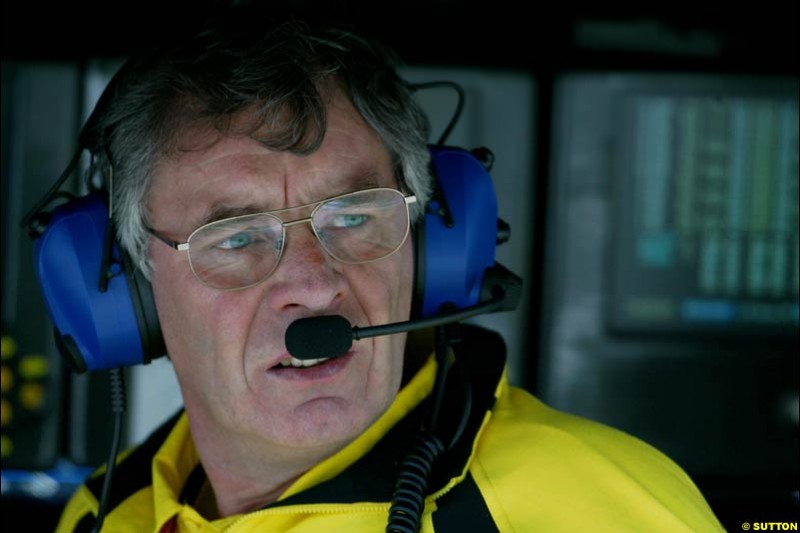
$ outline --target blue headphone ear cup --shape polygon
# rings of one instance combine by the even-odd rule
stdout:
[[[53,213],[45,232],[36,240],[34,248],[34,263],[46,305],[56,330],[57,344],[75,369],[82,372],[134,365],[146,362],[165,353],[149,283],[132,266],[115,242],[112,246],[110,268],[112,272],[106,291],[100,291],[100,274],[103,263],[103,248],[108,228],[108,210],[100,194],[94,193],[57,208]]]
[[[415,286],[413,312],[414,318],[425,318],[438,314],[445,304],[459,309],[478,304],[486,270],[494,266],[497,237],[497,201],[491,178],[481,161],[463,149],[431,147],[432,166],[437,183],[436,193],[427,207],[424,219],[415,225]]]

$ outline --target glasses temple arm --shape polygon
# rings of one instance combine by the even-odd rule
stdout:
[[[172,248],[176,250],[181,250],[180,246],[182,243],[172,240],[160,234],[151,228],[146,226],[146,230],[154,237]]]

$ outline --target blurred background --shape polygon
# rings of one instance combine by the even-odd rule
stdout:
[[[280,7],[234,1],[266,19],[292,17],[345,22],[395,48],[407,64],[402,74],[411,81],[455,80],[466,90],[466,110],[447,143],[468,148],[487,146],[497,156],[493,171],[501,217],[511,224],[512,240],[498,249],[498,259],[525,279],[525,297],[519,311],[482,317],[474,321],[502,332],[508,344],[510,378],[554,407],[612,425],[655,445],[688,471],[726,527],[737,531],[743,521],[798,519],[798,8],[763,3],[745,8],[680,7],[667,2],[634,9],[608,8],[577,11],[435,0],[368,4],[361,2],[286,2]],[[23,215],[57,178],[73,154],[79,129],[108,80],[130,52],[175,39],[230,2],[176,2],[167,7],[151,2],[96,3],[77,6],[3,3],[2,12],[2,508],[4,522],[19,514],[35,531],[52,529],[68,494],[106,457],[111,435],[106,375],[74,376],[58,357],[32,268],[32,243],[18,227]],[[134,444],[181,406],[181,398],[168,360],[128,371],[129,408],[124,442]],[[456,107],[455,94],[445,88],[418,93],[438,139]]]

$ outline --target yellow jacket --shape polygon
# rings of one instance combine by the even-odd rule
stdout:
[[[462,436],[437,462],[429,484],[421,530],[425,532],[637,532],[715,532],[724,531],[690,478],[667,457],[643,442],[612,428],[552,410],[526,392],[508,385],[502,355],[484,350],[499,350],[496,338],[487,343],[468,334],[456,359],[469,393],[449,393],[441,415],[445,426],[465,425]],[[185,414],[179,414],[119,462],[103,532],[224,532],[384,532],[399,463],[414,441],[436,372],[432,357],[401,391],[387,412],[359,438],[300,477],[276,502],[256,512],[207,521],[190,504],[204,478]],[[90,531],[103,476],[91,478],[69,501],[56,533]],[[458,391],[458,373],[447,378]],[[465,419],[461,415],[464,403],[472,405]]]

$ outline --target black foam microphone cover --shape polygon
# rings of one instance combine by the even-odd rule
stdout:
[[[287,329],[285,337],[286,348],[293,357],[303,360],[307,359],[328,358],[342,355],[349,351],[352,345],[353,337],[352,327],[348,320],[339,315],[329,315],[327,316],[310,317],[296,320]]]

